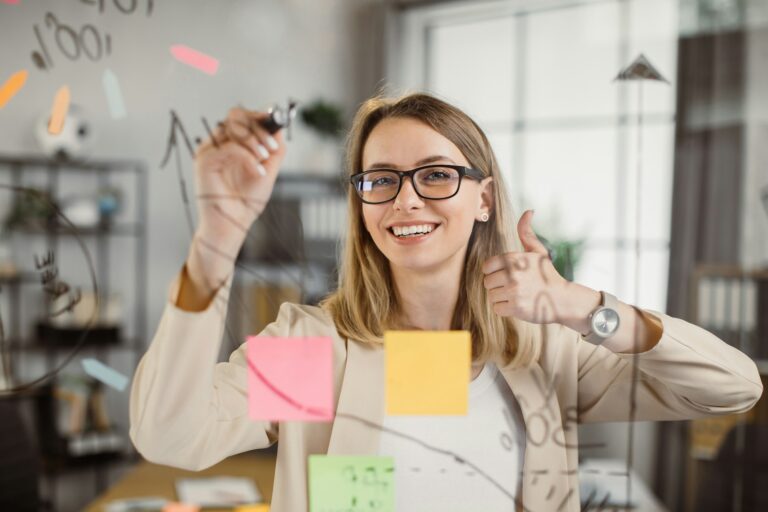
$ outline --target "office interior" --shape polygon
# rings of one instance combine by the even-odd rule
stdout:
[[[130,378],[156,329],[173,281],[185,261],[195,221],[191,148],[235,105],[259,110],[300,102],[271,204],[251,228],[232,285],[238,304],[227,312],[228,336],[241,342],[273,320],[281,302],[318,303],[336,284],[339,245],[344,233],[348,185],[343,178],[344,134],[359,103],[376,94],[426,90],[464,109],[488,134],[517,212],[535,208],[534,228],[557,257],[558,269],[571,280],[611,292],[630,303],[696,323],[747,354],[768,376],[768,2],[761,0],[415,0],[41,1],[0,1],[0,83],[5,83],[0,112],[0,304],[2,347],[0,446],[0,500],[3,510],[104,511],[121,500],[155,497],[176,501],[178,481],[198,474],[145,461],[128,439]],[[768,408],[763,397],[749,413],[690,421],[579,425],[581,442],[597,446],[581,453],[583,503],[593,488],[621,493],[627,481],[596,478],[587,469],[602,464],[631,470],[633,510],[690,511],[715,510],[768,511]],[[275,447],[230,458],[202,475],[243,476],[254,481],[265,504],[271,499]],[[72,99],[59,136],[50,134],[52,107],[65,89]],[[209,60],[192,67],[173,51],[183,46],[204,53]],[[108,384],[93,377],[101,365],[118,373]],[[221,360],[233,349],[224,343]]]

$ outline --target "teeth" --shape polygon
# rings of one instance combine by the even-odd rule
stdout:
[[[434,225],[423,225],[401,226],[392,226],[393,233],[397,236],[405,236],[417,234],[423,234],[431,232],[434,228]]]

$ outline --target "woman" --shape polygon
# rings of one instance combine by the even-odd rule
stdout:
[[[332,423],[255,422],[247,415],[246,360],[243,346],[225,363],[215,364],[223,329],[226,306],[234,259],[250,226],[268,200],[286,150],[280,133],[274,139],[257,123],[265,114],[235,108],[211,139],[200,146],[195,159],[200,221],[185,266],[173,288],[157,333],[134,378],[131,400],[131,436],[140,453],[152,461],[192,469],[203,469],[232,454],[279,443],[272,512],[307,510],[307,455],[394,455],[398,510],[579,510],[577,422],[683,419],[748,411],[763,391],[755,365],[749,358],[703,329],[660,313],[645,311],[559,276],[531,227],[532,211],[525,212],[515,225],[495,158],[483,131],[463,112],[429,95],[415,94],[396,99],[373,98],[361,105],[349,134],[346,165],[351,183],[347,236],[338,289],[318,307],[283,304],[277,319],[262,334],[272,336],[329,336],[333,338],[336,417]],[[473,361],[469,411],[466,417],[393,418],[384,414],[382,333],[393,329],[470,331]]]

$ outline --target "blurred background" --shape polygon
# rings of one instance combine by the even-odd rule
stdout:
[[[273,202],[253,227],[240,257],[222,357],[273,319],[281,301],[315,302],[334,286],[338,245],[346,213],[342,166],[344,131],[360,102],[382,90],[392,94],[427,89],[464,109],[488,133],[517,211],[536,208],[535,230],[546,239],[563,275],[593,288],[610,291],[625,301],[695,322],[749,354],[768,374],[768,3],[764,0],[520,0],[472,1],[296,0],[162,1],[147,0],[0,1],[0,266],[0,389],[0,500],[3,510],[103,510],[117,499],[171,494],[174,480],[187,473],[150,465],[134,452],[128,439],[128,379],[152,337],[168,297],[168,286],[185,260],[195,214],[184,193],[192,194],[190,147],[235,104],[260,109],[301,101]],[[748,415],[684,422],[592,425],[580,427],[582,442],[600,446],[581,452],[585,468],[632,465],[634,510],[768,510],[768,412],[763,399]],[[247,465],[266,500],[270,495],[274,449]],[[616,503],[625,483],[584,476],[581,500],[612,492]],[[60,133],[52,136],[50,124],[70,97]],[[93,359],[118,373],[94,380]],[[660,79],[617,80],[621,72],[634,77],[653,75]],[[242,465],[225,467],[223,475],[240,472]],[[205,55],[190,66],[189,51]]]

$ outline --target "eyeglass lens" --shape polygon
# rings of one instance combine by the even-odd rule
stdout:
[[[422,169],[413,174],[413,184],[416,191],[421,197],[428,199],[442,199],[454,195],[458,189],[461,177],[459,171],[452,168],[435,166]],[[394,199],[400,187],[400,175],[392,171],[382,170],[369,172],[361,176],[356,186],[359,195],[364,201],[373,203],[384,202]]]

